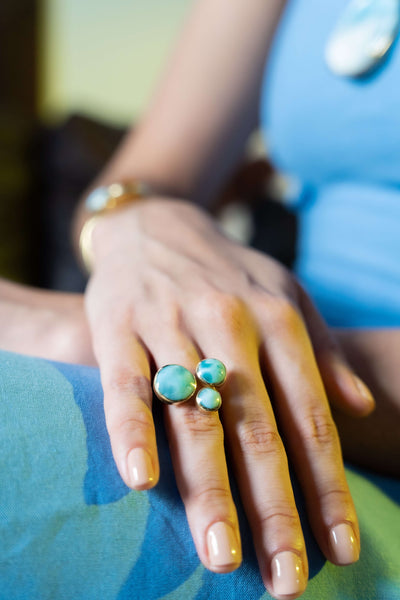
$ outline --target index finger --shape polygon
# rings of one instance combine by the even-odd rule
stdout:
[[[110,323],[96,327],[93,334],[94,348],[99,365],[104,393],[104,405],[106,422],[114,458],[122,478],[129,487],[138,490],[149,489],[156,485],[159,478],[159,465],[154,424],[152,413],[152,393],[150,368],[146,350],[138,337],[128,328],[117,328]]]

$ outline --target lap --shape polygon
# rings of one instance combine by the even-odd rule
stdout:
[[[102,408],[102,392],[97,369],[49,362],[0,351],[0,540],[0,600],[127,599],[155,600],[162,598],[170,600],[237,599],[256,600],[269,598],[259,575],[248,527],[232,482],[240,514],[244,561],[240,569],[228,575],[219,575],[205,570],[198,559],[175,484],[161,418],[161,406],[155,404],[159,450],[162,475],[158,487],[148,492],[135,492],[128,489],[119,476],[113,461]],[[297,493],[297,502],[302,515],[310,564],[310,581],[304,599],[394,599],[400,597],[400,482],[348,469],[347,474],[360,520],[362,544],[361,560],[352,567],[340,568],[327,563],[315,544],[302,509],[301,493]]]

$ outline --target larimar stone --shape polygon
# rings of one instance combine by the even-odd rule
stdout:
[[[337,75],[353,77],[364,75],[376,67],[387,55],[398,33],[400,21],[400,0],[351,0],[342,14],[327,43],[325,53],[326,62],[331,70]]]
[[[172,404],[184,402],[191,398],[196,390],[197,384],[194,375],[187,369],[181,365],[171,364],[163,367],[156,373],[153,385],[156,395],[163,401],[167,403]]]
[[[86,209],[90,212],[97,212],[102,210],[106,207],[109,197],[109,193],[108,188],[103,186],[104,187],[99,187],[90,192],[85,201],[85,205]]]
[[[205,384],[218,387],[224,383],[226,378],[226,369],[224,364],[220,360],[213,358],[208,359],[204,359],[197,364],[196,370],[196,374],[200,381]]]
[[[216,389],[212,388],[205,388],[207,387],[201,389],[198,393],[196,397],[196,403],[200,409],[206,412],[210,412],[217,411],[221,407],[222,401],[220,393]]]

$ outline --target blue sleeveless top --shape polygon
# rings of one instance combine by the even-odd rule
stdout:
[[[345,79],[332,74],[324,62],[325,43],[349,0],[290,0],[280,24],[265,73],[261,103],[261,118],[272,160],[280,170],[296,177],[300,182],[300,191],[294,205],[298,212],[300,229],[296,272],[331,326],[400,326],[400,47],[397,39],[388,59],[373,74],[361,79]]]

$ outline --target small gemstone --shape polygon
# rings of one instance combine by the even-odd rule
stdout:
[[[154,379],[154,389],[157,395],[163,400],[168,403],[177,403],[186,401],[193,395],[197,387],[194,375],[187,369],[180,365],[171,364],[163,367],[158,371]]]
[[[196,401],[199,407],[205,411],[216,411],[220,408],[222,403],[222,399],[220,393],[216,390],[212,388],[202,388],[198,393],[196,397]]]
[[[226,377],[226,369],[224,364],[220,360],[213,358],[208,359],[204,359],[198,363],[196,370],[197,377],[204,383],[209,385],[218,386],[222,385],[225,381]]]
[[[102,210],[106,207],[109,196],[108,188],[103,186],[95,189],[88,195],[86,199],[85,204],[86,209],[90,212],[97,212]]]

